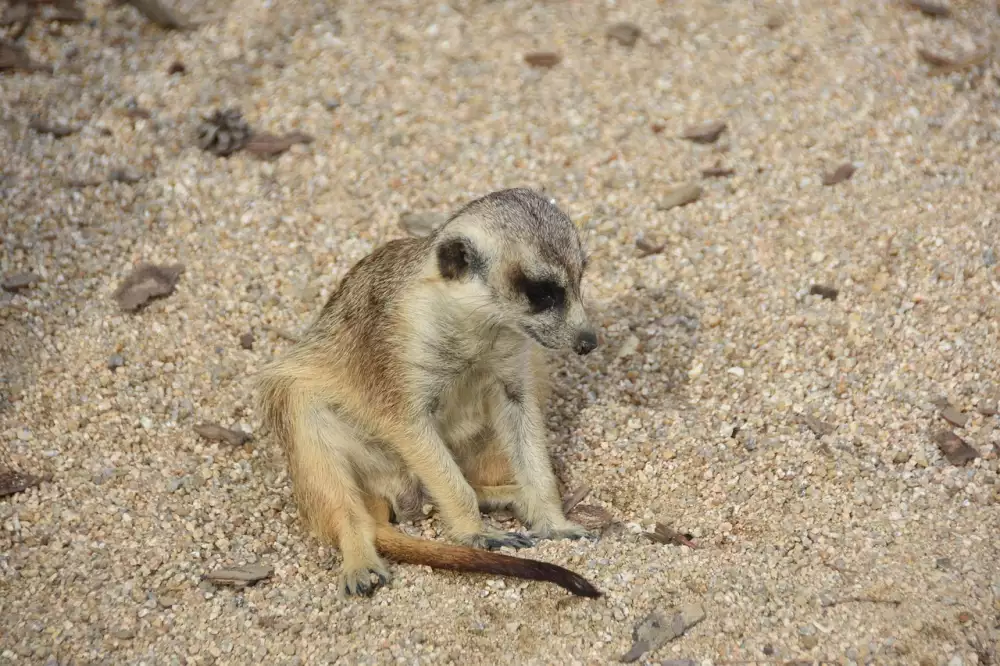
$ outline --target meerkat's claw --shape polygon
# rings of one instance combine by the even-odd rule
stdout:
[[[512,547],[517,549],[534,547],[534,540],[528,536],[517,533],[510,532],[508,533],[499,533],[498,537],[486,537],[487,549],[494,550],[504,546]]]
[[[371,568],[362,568],[343,573],[341,577],[341,587],[345,596],[360,596],[369,597],[373,595],[376,590],[386,585],[391,579],[391,574],[385,569]],[[372,580],[373,574],[377,580]]]

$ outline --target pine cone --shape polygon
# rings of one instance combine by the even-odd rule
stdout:
[[[220,156],[228,156],[244,147],[252,134],[252,130],[239,111],[235,109],[215,110],[211,117],[204,117],[198,128],[198,144],[201,149]]]

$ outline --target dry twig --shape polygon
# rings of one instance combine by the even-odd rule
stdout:
[[[902,601],[896,598],[891,598],[872,596],[850,596],[837,599],[824,600],[821,604],[822,607],[830,607],[847,603],[862,603],[885,604],[896,606],[901,605]]]

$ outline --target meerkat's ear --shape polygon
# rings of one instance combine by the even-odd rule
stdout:
[[[471,271],[475,271],[477,266],[481,266],[481,261],[470,240],[463,237],[455,237],[443,241],[438,247],[437,252],[438,267],[442,277],[448,280],[455,280],[463,278]]]

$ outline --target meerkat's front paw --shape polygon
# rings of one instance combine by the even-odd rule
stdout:
[[[531,532],[532,536],[541,539],[550,539],[554,540],[561,539],[579,539],[584,538],[589,539],[594,538],[593,534],[581,525],[566,520],[553,523],[539,524],[534,526]]]
[[[534,546],[534,540],[527,535],[511,532],[505,532],[492,530],[488,530],[468,537],[459,538],[462,542],[473,547],[489,550],[496,550],[505,546],[517,549],[524,548],[528,548]]]
[[[371,597],[377,589],[387,584],[391,579],[391,574],[383,565],[377,564],[344,571],[340,577],[340,587],[345,596],[362,596]]]

